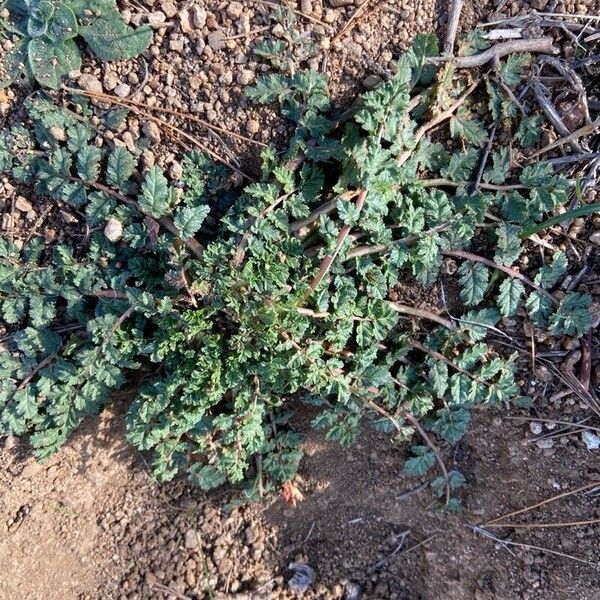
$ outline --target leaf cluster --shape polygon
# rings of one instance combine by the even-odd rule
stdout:
[[[503,317],[526,316],[557,334],[581,335],[591,326],[590,297],[570,292],[558,302],[551,293],[569,266],[564,253],[529,273],[534,287],[510,274],[524,247],[520,233],[568,200],[568,182],[544,162],[522,167],[517,157],[525,143],[495,149],[478,190],[472,186],[487,131],[494,125],[513,135],[522,125],[521,115],[489,109],[500,90],[482,85],[481,95],[465,102],[462,110],[443,123],[451,145],[440,144],[438,132],[422,135],[423,127],[465,91],[464,77],[443,70],[436,74],[425,59],[438,49],[433,39],[419,37],[410,52],[400,59],[395,76],[363,97],[362,106],[345,126],[335,127],[324,78],[315,72],[273,75],[259,81],[250,96],[277,104],[296,127],[287,153],[264,150],[261,180],[232,191],[223,172],[199,153],[185,156],[182,185],[173,186],[157,166],[141,174],[136,156],[123,148],[97,149],[92,128],[41,98],[27,104],[33,128],[16,127],[0,136],[0,167],[18,181],[84,212],[92,232],[86,248],[55,247],[50,254],[36,237],[20,251],[4,239],[1,246],[0,313],[12,331],[0,360],[0,432],[20,434],[30,432],[39,456],[46,456],[64,442],[86,414],[97,411],[133,370],[142,372],[141,384],[127,414],[128,437],[137,448],[152,453],[155,475],[163,481],[185,471],[203,488],[249,479],[250,496],[270,483],[291,480],[299,466],[301,438],[292,425],[294,412],[302,401],[319,408],[312,425],[325,430],[327,437],[348,444],[355,440],[365,419],[399,443],[415,435],[415,418],[435,437],[452,445],[465,434],[473,406],[523,402],[515,377],[519,355],[503,356],[485,340]],[[428,312],[393,299],[398,286],[430,286],[437,281],[450,251],[466,251],[485,233],[494,256],[461,260],[456,277],[463,308],[449,316],[442,302]],[[428,445],[419,444],[405,464],[407,471],[421,476],[436,464]],[[112,218],[123,224],[122,238],[110,242],[102,227]],[[526,67],[512,61],[508,82]],[[447,484],[454,489],[463,485],[458,473]],[[65,132],[59,139],[48,131],[58,126]]]
[[[152,38],[151,28],[145,26],[134,29],[125,23],[120,14],[115,0],[6,0],[0,3],[0,9],[8,16],[0,17],[0,39],[5,39],[3,55],[0,59],[0,88],[11,84],[20,76],[35,80],[43,86],[54,89],[59,87],[62,78],[81,67],[81,52],[76,40],[80,36],[96,56],[103,61],[128,59],[139,55],[150,45]]]

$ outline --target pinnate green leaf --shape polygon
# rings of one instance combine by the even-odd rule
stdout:
[[[466,261],[458,268],[459,280],[461,287],[460,296],[467,305],[474,306],[480,303],[483,299],[488,288],[489,276],[489,271],[484,265],[478,262]]]
[[[167,180],[158,166],[153,166],[147,173],[141,188],[141,193],[138,201],[141,208],[145,213],[157,219],[165,215],[169,209],[169,198],[170,194]]]
[[[500,286],[497,301],[501,314],[505,317],[509,317],[514,315],[521,303],[521,300],[524,294],[524,284],[519,280],[515,279],[508,277],[510,278],[505,279]]]
[[[197,207],[185,207],[177,211],[175,216],[174,223],[180,233],[181,238],[185,240],[194,236],[200,229],[205,219],[211,211],[207,205]]]
[[[419,477],[424,475],[435,465],[435,455],[425,446],[414,446],[410,449],[415,456],[406,460],[404,467],[404,471],[411,476]]]
[[[124,148],[120,147],[115,147],[111,152],[108,159],[106,175],[108,185],[118,189],[123,190],[133,173],[135,162],[132,154]]]
[[[460,138],[468,143],[479,147],[484,145],[487,139],[487,133],[484,127],[478,120],[464,114],[453,116],[450,121],[450,133],[453,138]]]
[[[492,155],[492,166],[488,167],[483,175],[483,179],[488,182],[495,184],[501,184],[505,182],[510,165],[510,149],[506,147],[493,152]]]
[[[190,474],[192,482],[197,485],[203,490],[207,491],[215,488],[221,485],[225,482],[226,478],[225,474],[221,470],[214,466],[210,465],[206,465],[202,466],[198,465],[193,465],[190,469]]]
[[[499,264],[510,266],[518,259],[522,249],[521,244],[521,240],[519,236],[519,227],[515,225],[504,223],[500,223],[496,229],[497,239],[496,251],[494,259]]]
[[[548,265],[544,265],[534,279],[536,283],[545,289],[549,289],[553,287],[558,283],[560,279],[565,273],[568,267],[568,259],[565,252],[559,251],[553,255],[552,262]]]
[[[550,319],[551,332],[555,335],[572,335],[581,336],[588,332],[592,324],[592,317],[591,310],[592,299],[590,294],[582,294],[574,292],[569,292],[561,300],[557,311]]]
[[[456,182],[463,182],[469,179],[475,168],[476,167],[479,154],[477,150],[473,148],[468,148],[466,151],[462,152],[457,151],[452,154],[448,165],[441,170],[441,175],[450,179]]]
[[[505,61],[500,65],[500,77],[505,84],[512,87],[516,86],[522,79],[524,69],[532,62],[532,56],[527,53],[515,53],[509,55]]]

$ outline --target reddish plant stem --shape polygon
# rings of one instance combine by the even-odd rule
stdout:
[[[288,198],[298,191],[298,188],[296,188],[288,193],[281,195],[261,212],[258,217],[255,218],[248,221],[246,225],[247,231],[243,234],[232,260],[232,264],[235,266],[239,266],[243,261],[245,254],[245,248],[252,235],[250,229],[256,222],[269,214],[278,207],[281,203],[285,202]]]
[[[462,368],[439,352],[434,351],[429,349],[419,342],[413,340],[412,345],[415,349],[417,349],[434,358],[445,363],[450,367],[460,373],[487,387],[491,387],[488,382],[481,380],[465,369]]]
[[[446,504],[448,504],[450,499],[450,493],[449,474],[444,462],[439,451],[427,433],[420,424],[416,417],[409,412],[406,412],[404,416],[417,431],[430,449],[434,455],[443,474],[445,480],[446,500]]]
[[[328,272],[342,247],[351,230],[351,225],[344,225],[337,236],[336,247],[333,253],[325,257],[321,263],[318,273],[312,281],[309,287],[309,291],[305,295],[305,299],[316,289]],[[359,214],[360,213],[365,203],[368,192],[366,188],[362,188],[356,200],[356,208]]]
[[[35,376],[43,369],[51,363],[57,358],[57,354],[54,353],[47,356],[35,366],[28,376],[24,378],[17,388],[17,391],[24,389]]]
[[[447,319],[429,311],[391,301],[386,303],[396,312],[435,322],[451,330],[455,329],[454,323]]]

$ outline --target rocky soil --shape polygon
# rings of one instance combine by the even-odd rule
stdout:
[[[0,538],[0,597],[15,599],[82,600],[199,599],[362,599],[551,600],[595,600],[599,583],[600,553],[596,542],[600,529],[600,453],[587,449],[580,433],[553,439],[552,447],[534,442],[541,435],[555,435],[560,425],[541,421],[555,412],[544,408],[536,421],[516,421],[486,412],[476,416],[472,429],[447,460],[466,475],[469,483],[462,495],[464,513],[456,516],[440,513],[430,490],[421,481],[407,478],[400,469],[403,450],[392,447],[383,435],[367,431],[359,444],[345,451],[307,429],[309,414],[296,425],[308,435],[299,483],[305,498],[294,508],[277,497],[267,497],[262,505],[240,506],[235,492],[219,492],[209,497],[182,481],[159,487],[150,480],[144,458],[123,442],[121,411],[128,399],[125,394],[110,411],[88,421],[82,431],[57,455],[42,466],[29,458],[25,445],[8,439],[0,455],[0,512],[3,532]],[[490,529],[499,538],[525,546],[504,545],[473,531],[471,526],[587,485],[585,489],[505,521],[522,524],[592,521],[589,525],[547,529]],[[316,581],[305,594],[294,594],[289,587],[291,561],[307,564],[316,571]]]
[[[9,438],[0,453],[0,597],[13,600],[220,599],[296,598],[289,585],[291,562],[305,563],[315,570],[315,582],[302,598],[457,599],[595,600],[600,587],[598,538],[600,506],[600,455],[583,428],[563,430],[561,422],[590,419],[589,405],[574,390],[573,378],[600,386],[600,359],[597,332],[582,340],[554,340],[516,320],[503,325],[512,337],[497,342],[522,351],[523,387],[536,401],[534,410],[499,416],[490,411],[476,415],[468,435],[446,459],[467,476],[462,515],[440,514],[428,487],[400,473],[404,450],[392,447],[384,436],[366,431],[361,443],[345,451],[308,430],[306,413],[296,426],[308,435],[299,484],[305,499],[294,508],[275,496],[258,506],[239,505],[239,496],[230,490],[207,496],[182,481],[159,487],[151,481],[145,458],[126,445],[121,427],[127,391],[100,417],[91,419],[66,448],[42,466],[32,460],[25,444]],[[122,145],[142,155],[144,167],[161,164],[175,181],[182,171],[176,154],[190,148],[207,149],[239,170],[231,185],[256,168],[262,143],[279,143],[288,128],[269,107],[257,107],[245,100],[244,89],[272,67],[254,51],[264,40],[289,40],[289,24],[273,19],[273,2],[129,0],[121,4],[131,23],[150,23],[155,30],[154,44],[143,58],[104,66],[87,59],[85,70],[69,83],[92,92],[114,94],[113,102],[93,101],[98,145]],[[430,0],[304,0],[286,3],[295,11],[298,63],[329,74],[334,102],[342,112],[362,89],[371,87],[392,72],[396,58],[418,31],[444,31],[447,5]],[[67,207],[32,198],[6,180],[0,180],[0,228],[19,243],[39,233],[50,243],[81,237],[83,217]],[[600,298],[598,220],[574,221],[564,235],[546,242],[579,257],[587,271],[563,282],[564,290],[574,283]],[[509,2],[466,2],[462,26],[532,10],[600,15],[600,0]],[[589,488],[513,518],[512,522],[531,527],[493,529],[500,543],[473,530],[471,526],[589,484]],[[20,117],[19,104],[32,90],[25,88],[0,92],[0,127]],[[114,132],[104,127],[103,118],[120,101],[137,101]],[[159,113],[157,106],[192,115],[196,121]],[[540,529],[537,524],[586,521],[583,525]]]

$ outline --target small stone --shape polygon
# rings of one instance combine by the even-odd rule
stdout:
[[[63,141],[63,142],[67,140],[67,136],[65,131],[63,128],[56,126],[49,128],[49,131],[50,135],[56,140],[59,141]]]
[[[5,440],[4,445],[5,450],[10,450],[14,448],[18,445],[19,441],[18,437],[12,435],[8,435]]]
[[[245,534],[247,543],[251,545],[252,545],[258,540],[260,536],[260,532],[259,531],[256,527],[252,526],[251,526],[246,529],[246,530]]]
[[[102,83],[95,77],[89,74],[82,74],[78,80],[79,85],[86,91],[93,93],[102,93],[103,91]]]
[[[185,538],[184,542],[185,548],[189,549],[193,549],[197,548],[199,544],[197,532],[193,529],[189,529],[185,534]]]
[[[112,71],[108,71],[103,78],[103,82],[104,88],[111,91],[115,89],[119,84],[119,80],[116,74]]]
[[[360,600],[362,592],[360,585],[354,582],[349,582],[346,583],[344,591],[344,600]]]
[[[247,121],[246,127],[247,131],[249,134],[253,135],[257,134],[260,130],[260,125],[258,121],[251,119]]]
[[[226,575],[232,571],[234,566],[233,561],[227,557],[224,557],[219,563],[217,568],[218,568],[219,573],[222,575]]]
[[[224,48],[226,44],[222,31],[214,31],[209,33],[207,37],[209,47],[213,50],[216,51],[220,50]]]
[[[167,18],[172,18],[176,15],[178,10],[176,4],[173,2],[169,1],[167,2],[163,2],[161,5],[162,13],[163,11]]]
[[[294,573],[288,582],[289,587],[295,594],[303,594],[312,586],[316,578],[316,572],[308,565],[303,563],[295,562],[289,564],[288,568]]]
[[[196,584],[196,578],[195,573],[193,570],[189,569],[186,571],[186,575],[185,577],[187,585],[193,588]]]
[[[542,433],[543,428],[541,423],[535,421],[531,421],[529,425],[531,431],[534,435],[538,435]]]
[[[134,152],[136,149],[135,142],[132,135],[130,131],[125,131],[122,136],[122,140],[125,145],[125,146],[130,152]]]
[[[121,222],[114,218],[110,218],[107,222],[104,230],[104,234],[106,238],[110,241],[114,243],[118,242],[121,238],[123,233],[123,228]]]
[[[184,50],[184,39],[182,38],[177,38],[175,39],[171,39],[169,43],[169,48],[174,51],[180,53]]]
[[[552,439],[541,439],[536,441],[536,445],[541,449],[550,449],[554,447],[554,440]]]
[[[128,97],[131,91],[131,87],[127,84],[123,83],[121,83],[114,88],[114,93],[119,97],[123,98]]]
[[[182,166],[179,162],[175,161],[171,164],[169,171],[169,176],[174,180],[179,180],[182,178],[183,174],[183,168]]]
[[[582,431],[581,435],[582,439],[586,446],[588,450],[596,450],[600,448],[600,437],[591,431],[586,429],[587,430]]]
[[[374,89],[382,83],[382,78],[377,75],[372,74],[367,76],[362,83],[364,87],[368,90]]]
[[[186,9],[179,13],[180,26],[183,33],[191,33],[194,29],[193,23],[190,11]]]
[[[149,150],[144,150],[141,157],[142,167],[142,171],[144,172],[148,170],[153,167],[156,163],[156,159],[154,153]]]
[[[333,8],[337,8],[347,6],[354,4],[354,0],[330,0],[330,4]]]
[[[332,10],[328,10],[323,18],[324,22],[330,24],[334,23],[337,19],[337,15],[335,11]]]
[[[248,69],[243,69],[239,74],[237,78],[237,82],[241,85],[248,85],[254,81],[255,76],[254,72]]]
[[[589,236],[589,241],[595,244],[600,244],[600,231],[596,231]]]
[[[203,85],[204,81],[202,76],[197,74],[189,76],[189,85],[191,90],[195,91],[199,90]]]
[[[143,132],[149,140],[153,143],[161,143],[161,133],[160,129],[157,124],[153,121],[147,121],[142,128]]]
[[[235,1],[230,3],[227,9],[227,13],[231,18],[235,19],[239,18],[243,11],[243,5],[239,2]]]
[[[18,196],[16,199],[15,204],[15,208],[20,211],[26,213],[33,210],[33,206],[32,205],[27,199],[22,196]]]
[[[207,13],[205,9],[201,7],[197,6],[193,6],[190,11],[192,19],[192,21],[196,28],[201,29],[206,25]]]
[[[161,11],[157,11],[148,14],[147,19],[148,24],[150,27],[157,28],[161,26],[165,23],[166,19],[166,15]]]

